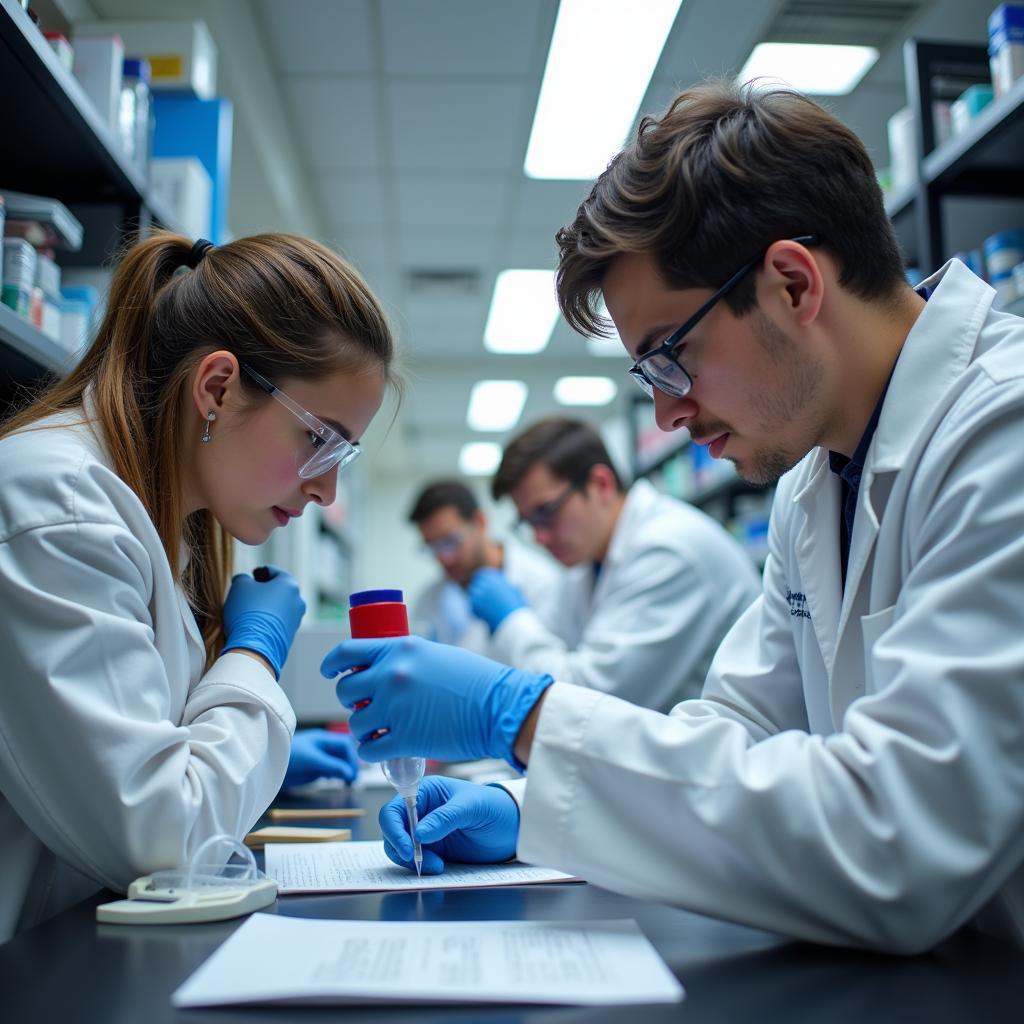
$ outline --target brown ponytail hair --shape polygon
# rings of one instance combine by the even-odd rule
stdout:
[[[161,231],[127,250],[113,276],[105,317],[83,359],[67,377],[53,384],[0,428],[0,437],[30,427],[54,413],[82,406],[88,390],[117,475],[138,495],[157,528],[174,577],[182,583],[202,629],[208,666],[215,660],[224,641],[222,605],[232,570],[232,538],[206,509],[185,515],[178,448],[184,429],[182,414],[190,373],[206,354],[225,347],[271,380],[312,379],[346,368],[354,373],[383,372],[386,382],[396,387],[393,338],[381,306],[357,272],[344,259],[314,241],[287,234],[267,234],[243,238],[208,250],[194,270],[187,270],[193,244],[184,236]],[[241,382],[253,404],[271,399],[242,375]],[[188,566],[182,566],[181,543],[185,542]]]

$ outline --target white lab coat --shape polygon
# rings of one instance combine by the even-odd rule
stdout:
[[[175,585],[155,528],[139,499],[113,472],[105,450],[87,426],[65,426],[29,431],[0,441],[0,646],[3,655],[0,717],[0,941],[105,886],[120,890],[145,872],[180,865],[209,835],[223,832],[241,838],[275,796],[287,766],[295,716],[273,676],[255,660],[238,652],[224,655],[205,673],[202,637],[181,589]]]
[[[473,615],[466,590],[443,576],[426,589],[413,604],[411,624],[412,629],[432,639],[491,657],[497,657],[488,626]],[[510,582],[522,592],[530,607],[545,620],[554,614],[564,572],[551,558],[512,539],[503,540],[503,572]]]
[[[494,633],[494,658],[523,669],[549,673],[557,679],[615,695],[643,706],[666,712],[685,697],[699,696],[712,658],[726,632],[758,595],[760,580],[754,565],[736,541],[713,519],[696,509],[657,491],[644,479],[631,486],[596,581],[592,563],[569,569],[553,617],[546,619],[526,608],[510,614]]]
[[[712,667],[704,696],[661,716],[601,694],[555,683],[543,708],[530,760],[518,853],[525,860],[564,868],[602,885],[811,940],[911,952],[926,949],[972,917],[1000,935],[1024,939],[1024,320],[992,311],[993,290],[954,260],[926,283],[936,287],[898,359],[865,466],[851,545],[846,591],[842,594],[838,540],[839,484],[823,449],[814,450],[780,482],[774,505],[763,594],[729,633]]]

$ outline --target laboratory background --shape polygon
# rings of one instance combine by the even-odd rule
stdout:
[[[468,482],[496,538],[512,535],[552,561],[519,526],[511,500],[492,501],[491,480],[507,443],[542,416],[568,416],[596,427],[625,483],[639,479],[712,515],[762,568],[773,490],[753,487],[685,434],[658,431],[651,399],[627,379],[628,359],[617,337],[583,340],[561,319],[554,296],[555,232],[572,219],[594,180],[647,114],[661,114],[678,91],[713,75],[785,82],[817,99],[858,134],[870,152],[913,284],[956,256],[994,287],[996,308],[1024,315],[1024,4],[964,0],[634,0],[634,18],[609,32],[598,0],[0,0],[0,227],[2,231],[2,303],[0,307],[0,413],[14,408],[30,388],[75,366],[101,316],[115,257],[123,246],[158,226],[217,244],[261,232],[291,232],[317,239],[351,259],[383,303],[397,338],[403,393],[390,393],[362,442],[363,457],[338,477],[338,499],[326,508],[314,503],[260,547],[236,546],[237,572],[272,563],[294,574],[308,607],[280,681],[302,726],[326,726],[340,717],[335,690],[318,672],[323,653],[349,634],[349,594],[372,588],[399,588],[410,601],[439,577],[439,566],[409,515],[418,494],[433,480]],[[868,1020],[871,1005],[838,988],[835,1020]],[[788,975],[755,966],[746,976],[754,992],[775,992]],[[704,976],[727,1020],[735,976]],[[943,1020],[939,971],[931,1018]],[[702,938],[729,946],[709,922]],[[985,1019],[983,981],[978,982],[977,1019]]]
[[[771,494],[742,483],[728,462],[655,427],[651,401],[625,379],[626,357],[617,339],[582,340],[560,320],[553,295],[554,232],[573,217],[590,184],[644,113],[659,113],[678,90],[710,74],[778,77],[819,98],[862,138],[874,161],[913,281],[925,277],[955,253],[993,285],[1003,309],[1024,309],[1024,50],[1021,7],[982,0],[696,0],[652,6],[628,34],[603,32],[593,6],[581,1],[564,34],[579,44],[558,72],[594,101],[566,108],[555,71],[546,75],[559,5],[553,0],[222,0],[212,3],[115,0],[0,0],[5,127],[2,134],[3,303],[0,307],[0,380],[6,405],[28,384],[72,366],[101,310],[112,256],[124,239],[157,224],[217,243],[258,232],[287,231],[316,237],[351,258],[383,301],[396,330],[406,390],[376,418],[363,442],[365,456],[339,479],[338,501],[323,510],[314,504],[260,549],[238,547],[242,569],[269,562],[287,567],[299,581],[309,607],[283,681],[301,722],[323,722],[337,707],[314,670],[321,653],[347,626],[347,594],[365,587],[394,586],[414,595],[439,573],[407,515],[417,492],[435,477],[462,477],[472,484],[498,537],[513,524],[511,503],[489,501],[489,483],[505,442],[542,415],[568,414],[596,425],[625,479],[643,478],[721,519],[757,561],[763,559]]]
[[[261,549],[238,548],[239,565],[280,564],[297,576],[309,608],[284,681],[301,721],[318,721],[331,714],[333,699],[310,672],[326,643],[345,627],[348,593],[369,586],[396,586],[414,595],[439,572],[406,515],[417,492],[432,478],[460,476],[472,481],[498,535],[513,523],[510,502],[491,506],[488,485],[505,441],[542,415],[565,413],[597,425],[621,472],[693,503],[726,523],[756,560],[763,558],[771,495],[740,482],[730,463],[655,427],[651,402],[625,379],[626,358],[617,339],[582,340],[559,319],[553,294],[554,232],[571,219],[593,180],[644,113],[659,113],[677,91],[709,74],[778,77],[821,99],[862,138],[872,155],[914,281],[956,254],[994,285],[1003,309],[1024,308],[1024,148],[1022,8],[983,0],[688,0],[636,19],[634,39],[602,33],[592,5],[577,3],[579,23],[564,30],[582,43],[560,72],[594,98],[567,115],[556,74],[545,75],[559,5],[553,0],[222,0],[213,3],[112,0],[0,0],[5,117],[0,183],[5,218],[0,358],[4,401],[41,375],[67,371],[100,312],[112,254],[124,239],[154,223],[217,243],[258,232],[287,231],[316,237],[351,258],[383,301],[397,333],[407,390],[377,417],[363,443],[365,457],[339,480],[339,499],[326,510],[313,505]]]

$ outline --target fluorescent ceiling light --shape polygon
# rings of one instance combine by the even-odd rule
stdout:
[[[501,353],[530,354],[542,351],[547,345],[559,314],[554,288],[554,271],[529,269],[509,269],[498,274],[484,333],[484,345],[489,351]]]
[[[617,393],[617,385],[611,378],[599,376],[566,376],[557,380],[554,389],[554,397],[559,404],[573,406],[599,406],[606,405],[614,399]]]
[[[556,179],[591,179],[600,174],[623,143],[630,130],[682,1],[678,0],[562,0],[560,2],[523,170],[531,178]]]
[[[846,45],[765,42],[756,46],[737,77],[742,84],[756,78],[768,79],[763,84],[766,88],[781,83],[800,91],[814,95],[842,95],[851,92],[878,58],[879,52],[874,47]]]
[[[470,428],[477,431],[505,431],[511,429],[518,422],[528,394],[528,388],[524,382],[516,380],[483,380],[475,383],[472,388],[467,414],[467,423]]]
[[[463,445],[459,457],[459,471],[464,475],[490,475],[497,469],[501,459],[501,449],[499,445],[493,442],[472,442]]]

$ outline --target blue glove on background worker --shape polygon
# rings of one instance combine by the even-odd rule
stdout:
[[[367,761],[381,761],[397,757],[418,756],[453,761],[491,757],[504,759],[518,768],[512,749],[523,722],[543,691],[553,682],[552,677],[511,668],[466,650],[413,637],[347,640],[330,651],[320,667],[326,679],[357,668],[338,682],[336,692],[342,705],[353,710],[348,726],[360,743],[359,755]]]
[[[223,621],[226,639],[222,652],[240,648],[253,651],[263,656],[271,665],[278,679],[306,607],[294,577],[278,567],[266,566],[255,570],[254,575],[241,574],[234,576],[223,609]]]
[[[351,783],[358,773],[359,765],[354,741],[350,735],[321,729],[298,730],[293,737],[288,767],[282,787],[287,788],[308,784],[321,778],[338,778]]]
[[[447,861],[470,863],[499,863],[514,857],[519,827],[519,808],[511,795],[499,786],[487,786],[439,776],[427,776],[420,785],[416,804],[419,823],[416,834],[423,847],[423,874],[441,874]],[[390,860],[414,871],[412,844],[408,830],[408,818],[402,797],[395,797],[380,810],[379,821],[384,839],[384,848]]]
[[[474,571],[467,589],[471,609],[476,616],[485,622],[493,635],[501,623],[513,612],[528,605],[520,589],[512,584],[500,569],[484,567]]]

